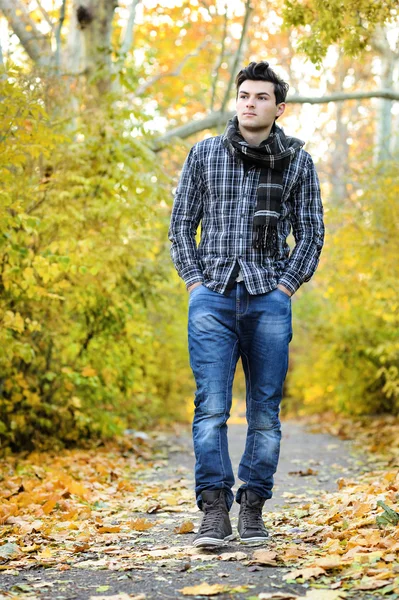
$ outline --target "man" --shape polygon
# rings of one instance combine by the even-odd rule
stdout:
[[[238,477],[243,483],[237,491],[236,500],[240,505],[238,530],[241,542],[252,544],[265,542],[268,534],[262,519],[263,504],[272,496],[273,478],[278,463],[281,434],[279,412],[283,386],[288,366],[288,347],[292,337],[291,318],[291,296],[316,270],[324,238],[323,214],[318,178],[310,155],[302,149],[303,141],[287,136],[274,121],[283,114],[288,86],[265,62],[252,63],[237,74],[236,116],[229,121],[223,135],[204,140],[194,145],[185,162],[175,197],[169,233],[172,259],[189,292],[188,334],[190,361],[196,383],[193,441],[196,460],[195,475],[197,504],[204,514],[200,529],[194,540],[194,546],[218,546],[233,537],[228,511],[233,503],[234,477],[228,451],[227,426],[231,405],[233,379],[237,361],[241,356],[246,380],[246,414],[248,426],[245,450],[238,469]],[[296,244],[291,254],[286,239],[292,227]],[[197,249],[195,237],[201,220],[201,240]]]

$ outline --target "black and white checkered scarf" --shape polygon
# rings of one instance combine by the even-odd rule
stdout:
[[[258,146],[248,145],[239,131],[237,115],[228,121],[223,137],[223,141],[233,154],[251,166],[255,165],[261,168],[261,171],[253,223],[253,248],[262,248],[268,256],[273,256],[277,250],[277,222],[281,213],[281,206],[283,187],[283,173],[294,157],[297,150],[303,146],[304,142],[296,138],[286,136],[281,128],[274,124],[270,136]]]

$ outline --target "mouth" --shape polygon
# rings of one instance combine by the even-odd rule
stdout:
[[[256,116],[256,114],[254,113],[243,113],[243,116]]]

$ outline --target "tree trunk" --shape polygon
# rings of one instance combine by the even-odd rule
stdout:
[[[111,44],[112,24],[114,12],[117,5],[117,0],[87,0],[83,3],[81,2],[76,13],[78,24],[82,32],[85,61],[85,71],[89,77],[93,75],[98,92],[101,95],[109,91],[111,87],[112,59],[111,52]]]
[[[393,104],[390,99],[380,99],[377,120],[376,143],[376,158],[378,162],[388,160],[391,156],[396,144],[393,139],[392,116],[392,108]],[[382,64],[381,83],[385,89],[393,89],[394,85],[394,75],[395,67],[399,59],[398,51],[392,50],[388,41],[385,29],[380,29],[377,33],[374,43],[375,49],[379,52]]]

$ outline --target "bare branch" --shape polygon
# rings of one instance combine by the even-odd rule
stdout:
[[[211,113],[202,119],[196,120],[167,131],[165,134],[157,138],[153,142],[153,147],[157,152],[172,139],[175,138],[185,139],[195,134],[205,130],[215,128],[234,116],[235,111],[227,111],[223,113],[218,111]],[[374,98],[384,98],[399,101],[399,92],[395,92],[390,89],[385,89],[366,92],[347,92],[335,93],[319,97],[312,97],[292,96],[287,98],[287,103],[294,104],[320,104],[332,102],[339,102],[347,100],[362,100]]]
[[[125,31],[124,38],[121,45],[120,52],[121,55],[125,55],[132,48],[134,40],[134,28],[136,13],[136,9],[141,0],[132,0],[129,16]]]
[[[54,24],[51,19],[49,15],[45,9],[42,5],[40,0],[36,0],[36,2],[44,18],[48,24],[51,28],[52,31],[55,32],[55,29]]]
[[[177,138],[184,139],[196,133],[219,126],[234,116],[235,111],[230,111],[223,113],[219,112],[214,112],[203,118],[196,121],[191,121],[185,124],[170,130],[163,135],[157,138],[153,142],[153,146],[155,150],[159,150],[173,138]]]
[[[161,79],[167,77],[172,77],[179,76],[184,66],[189,59],[193,57],[198,56],[202,49],[209,43],[209,39],[205,39],[195,51],[186,55],[182,62],[178,65],[174,71],[159,73],[143,84],[137,87],[135,91],[135,96],[139,96],[143,95],[148,88]]]
[[[296,103],[301,104],[305,103],[316,104],[321,104],[331,102],[336,102],[348,100],[361,100],[375,98],[382,98],[394,100],[399,100],[399,93],[391,89],[384,89],[380,90],[363,92],[339,92],[319,97],[312,97],[292,96],[287,99],[287,103]]]
[[[25,4],[22,0],[0,0],[0,9],[3,13],[12,29],[19,39],[22,45],[29,56],[35,63],[41,66],[45,66],[49,65],[52,56],[50,42],[49,38],[43,35],[37,28],[35,22],[31,19]]]
[[[233,85],[237,69],[239,64],[243,46],[249,26],[251,13],[253,9],[251,4],[251,0],[247,0],[245,13],[242,31],[240,41],[236,52],[231,70],[231,74],[225,94],[220,109],[223,113],[230,98],[231,89]]]

